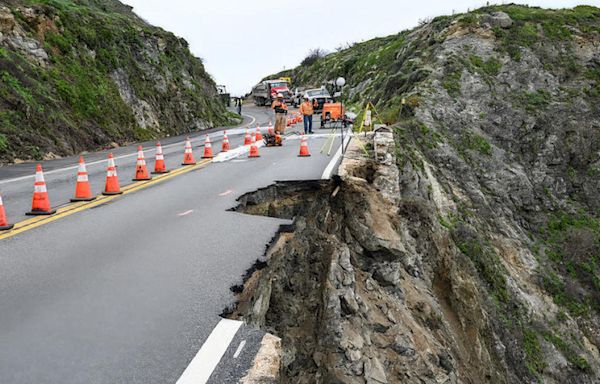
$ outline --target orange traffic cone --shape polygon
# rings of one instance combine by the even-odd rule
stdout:
[[[306,137],[303,135],[302,135],[300,147],[300,151],[298,157],[307,157],[311,156],[308,146]]]
[[[45,182],[44,178],[41,164],[37,164],[36,171],[34,189],[33,197],[32,202],[32,210],[25,215],[50,215],[56,212],[56,210],[52,209],[50,203]]]
[[[184,158],[182,165],[195,165],[196,163],[193,155],[191,142],[188,136],[185,143]]]
[[[101,193],[104,195],[115,195],[122,194],[120,189],[118,177],[113,155],[112,153],[109,153],[108,158],[107,173],[105,187],[104,191]]]
[[[225,129],[222,144],[222,152],[226,152],[230,150],[230,145],[226,130]]]
[[[154,170],[151,174],[161,174],[170,172],[170,171],[166,169],[166,167],[164,159],[164,155],[162,149],[161,143],[157,142],[156,146],[155,161],[155,166]]]
[[[202,157],[203,159],[212,158],[213,158],[213,155],[211,142],[208,133],[206,136],[204,147],[204,153]]]
[[[131,181],[138,181],[151,180],[151,176],[149,174],[145,160],[142,146],[138,146],[138,156],[136,166],[136,170],[135,177]]]
[[[252,158],[256,157],[260,157],[258,149],[258,147],[253,137],[253,140],[251,144],[250,149],[249,157]]]
[[[270,135],[274,135],[274,129],[271,121],[269,121],[268,128],[268,132]]]
[[[258,141],[263,140],[263,137],[260,128],[259,124],[258,126],[257,124],[255,136],[255,140]]]
[[[79,165],[77,174],[77,178],[75,196],[69,200],[72,202],[85,201],[93,201],[96,197],[92,195],[89,181],[85,163],[83,156],[81,156],[79,161]]]
[[[0,195],[0,231],[12,229],[14,225],[8,223],[5,211],[3,204],[2,198]]]
[[[252,139],[250,134],[248,128],[246,128],[246,132],[244,140],[244,145],[251,145],[252,143]]]

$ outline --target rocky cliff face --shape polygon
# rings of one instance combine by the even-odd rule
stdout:
[[[438,18],[411,31],[357,45],[292,72],[297,82],[314,85],[341,74],[350,80],[349,104],[357,109],[367,100],[374,100],[382,118],[393,127],[396,142],[394,167],[375,161],[373,152],[359,160],[363,149],[357,149],[343,168],[340,184],[305,187],[278,185],[241,199],[241,209],[249,213],[296,218],[296,230],[271,246],[265,267],[246,282],[236,313],[280,335],[285,353],[282,370],[289,382],[408,383],[592,383],[600,382],[600,193],[600,138],[599,133],[600,9],[589,7],[552,11],[511,5],[484,8],[468,14]]]
[[[10,0],[0,2],[0,147],[0,161],[49,158],[134,141],[187,132],[226,123],[228,119],[224,107],[219,103],[214,82],[205,71],[201,60],[192,56],[185,41],[146,23],[131,12],[131,8],[115,0],[62,0],[44,1]]]

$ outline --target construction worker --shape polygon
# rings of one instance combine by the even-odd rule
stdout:
[[[276,100],[274,100],[271,107],[275,112],[275,132],[278,133],[283,134],[286,126],[286,117],[288,110],[288,108],[285,102],[281,93],[278,93]]]
[[[312,127],[312,120],[314,112],[313,105],[310,101],[308,97],[304,97],[304,101],[300,106],[300,113],[303,115],[304,131],[305,134],[313,134]]]
[[[239,97],[236,99],[236,103],[235,103],[237,111],[237,114],[241,116],[242,106],[243,102],[241,97]]]

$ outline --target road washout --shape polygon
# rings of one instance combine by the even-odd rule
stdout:
[[[448,288],[449,279],[465,278],[460,268],[451,268],[447,240],[439,236],[434,213],[420,201],[399,201],[398,173],[392,149],[394,144],[390,134],[383,146],[382,161],[376,161],[372,149],[366,157],[363,148],[373,137],[353,141],[336,177],[332,180],[278,182],[268,187],[241,196],[235,211],[293,220],[293,225],[284,227],[274,238],[263,257],[249,271],[242,286],[231,288],[237,294],[237,303],[223,315],[241,320],[282,338],[281,382],[308,383],[397,383],[401,382],[436,383],[477,382],[486,382],[500,376],[485,348],[475,349],[481,343],[476,334],[463,331],[455,307],[459,305],[477,305],[474,294],[460,297]]]

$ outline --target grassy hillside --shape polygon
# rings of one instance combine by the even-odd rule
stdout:
[[[348,102],[358,107],[368,100],[375,102],[381,110],[398,109],[402,97],[414,96],[411,104],[418,104],[418,96],[414,94],[417,85],[429,81],[434,77],[439,78],[448,92],[457,95],[461,70],[485,75],[489,81],[496,81],[504,60],[522,61],[523,49],[531,50],[539,56],[545,70],[557,76],[568,78],[580,77],[586,80],[584,91],[593,96],[600,94],[600,80],[597,67],[579,64],[571,46],[580,40],[593,41],[598,38],[600,31],[600,9],[592,6],[579,6],[572,9],[552,10],[514,5],[482,7],[467,14],[438,17],[420,27],[393,35],[354,44],[351,48],[332,53],[308,66],[301,66],[278,73],[271,77],[292,76],[295,85],[310,86],[319,86],[325,81],[344,75],[351,90]],[[483,36],[494,44],[494,55],[484,60],[472,52],[456,52],[456,56],[442,64],[435,55],[447,40],[469,33]],[[505,12],[513,22],[507,29],[489,22],[489,15],[496,12]],[[561,47],[561,55],[553,54],[547,47]],[[393,112],[387,120],[398,120]],[[530,100],[533,104],[544,101]],[[432,73],[442,69],[442,73]]]
[[[186,41],[146,23],[131,12],[131,8],[113,0],[10,0],[0,7],[0,154],[0,161],[49,158],[55,155],[66,155],[107,146],[205,128],[227,122],[225,110],[218,102],[214,82],[205,71],[201,60],[190,55]]]

